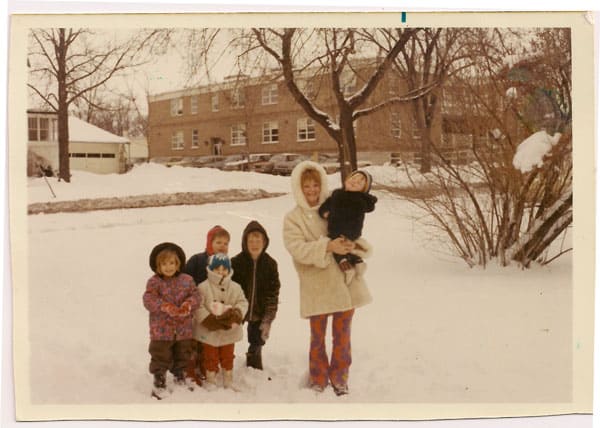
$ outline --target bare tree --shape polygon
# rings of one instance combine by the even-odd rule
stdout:
[[[516,58],[510,45],[511,31],[494,30],[486,33],[483,41],[481,32],[474,40],[478,46],[488,46],[471,67],[454,75],[444,88],[447,98],[457,116],[467,120],[456,121],[445,130],[444,139],[459,136],[468,140],[473,163],[460,165],[438,144],[431,144],[434,165],[430,173],[422,175],[411,174],[415,189],[423,189],[423,181],[435,192],[410,199],[427,213],[432,225],[445,233],[453,250],[470,265],[485,265],[492,259],[498,259],[503,266],[514,260],[526,268],[534,261],[548,263],[571,249],[558,246],[549,251],[556,239],[564,233],[572,221],[572,172],[570,35],[563,29],[541,29],[533,38],[532,44],[524,43],[519,46],[520,58],[507,66],[505,58]],[[555,144],[540,164],[525,172],[516,169],[513,163],[517,149],[525,137],[538,133],[553,135]]]
[[[27,61],[31,64],[29,88],[42,99],[47,106],[58,114],[59,172],[59,179],[70,181],[70,172],[68,146],[69,139],[68,120],[69,108],[75,101],[86,97],[91,100],[90,94],[102,88],[111,79],[127,68],[141,64],[140,53],[146,53],[145,48],[152,45],[157,34],[161,34],[162,30],[143,31],[124,41],[119,41],[116,37],[112,40],[108,40],[105,33],[103,36],[88,29],[52,28],[48,29],[31,29],[30,34],[30,44]]]
[[[391,67],[396,57],[413,36],[421,30],[416,28],[387,30],[397,37],[384,56],[373,56],[377,49],[372,41],[381,30],[324,28],[325,29],[306,29],[288,28],[284,29],[264,28],[255,28],[250,32],[245,34],[247,41],[247,50],[241,54],[255,53],[257,49],[264,51],[274,60],[284,79],[286,86],[297,103],[301,106],[308,116],[325,129],[328,134],[336,143],[341,166],[342,180],[357,164],[356,144],[353,125],[356,120],[393,104],[411,102],[429,91],[431,87],[419,87],[401,96],[392,97],[376,102],[372,96],[378,85]],[[320,96],[316,98],[309,94],[305,85],[307,81],[323,83],[323,87],[332,95],[334,110],[329,109],[329,98]]]

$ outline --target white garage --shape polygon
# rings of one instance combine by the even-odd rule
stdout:
[[[104,130],[81,120],[75,117],[69,117],[69,145],[70,167],[73,170],[84,170],[90,172],[105,174],[112,173],[122,173],[126,171],[126,164],[128,156],[128,150],[129,140],[123,137],[118,136]]]

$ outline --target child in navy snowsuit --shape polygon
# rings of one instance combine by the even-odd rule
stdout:
[[[319,208],[319,215],[328,220],[328,237],[334,239],[341,237],[355,242],[362,234],[363,224],[366,213],[374,211],[377,198],[369,193],[372,181],[371,175],[367,171],[357,170],[350,174],[344,182],[343,188],[335,189]],[[355,254],[340,255],[334,253],[333,256],[338,263],[342,271],[347,271],[363,261]]]

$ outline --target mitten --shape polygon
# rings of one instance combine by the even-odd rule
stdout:
[[[232,308],[230,307],[221,315],[216,318],[221,322],[223,327],[227,330],[231,328],[233,323],[233,316],[234,312]]]
[[[170,316],[173,317],[178,316],[179,312],[179,308],[175,305],[171,303],[167,302],[165,302],[160,306],[161,311],[166,313]]]
[[[262,322],[259,327],[259,328],[261,332],[261,339],[266,342],[268,340],[270,332],[271,327],[271,323],[269,322]]]
[[[237,308],[235,308],[231,310],[230,315],[229,317],[232,324],[241,324],[243,317],[242,312]]]
[[[189,316],[191,312],[191,304],[189,301],[185,301],[181,306],[179,309],[179,316],[186,317],[184,316]]]
[[[204,326],[210,331],[215,331],[223,328],[221,321],[213,314],[210,314],[200,323]]]

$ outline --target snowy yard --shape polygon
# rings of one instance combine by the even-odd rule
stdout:
[[[320,396],[303,387],[308,367],[309,325],[299,315],[297,276],[281,238],[283,215],[294,206],[291,195],[248,202],[28,216],[29,301],[31,404],[159,404],[150,399],[151,376],[148,372],[148,315],[141,302],[146,282],[151,275],[147,256],[154,245],[165,240],[181,244],[188,257],[204,249],[206,231],[219,223],[231,232],[230,256],[239,252],[241,232],[252,218],[262,223],[271,236],[268,252],[279,262],[281,288],[279,311],[264,353],[264,372],[244,367],[247,340],[237,343],[234,377],[244,391],[176,390],[166,401],[180,403],[543,403],[571,402],[572,374],[572,262],[569,254],[545,267],[469,269],[465,263],[439,251],[439,244],[411,221],[411,205],[387,194],[374,192],[380,198],[374,213],[367,215],[364,236],[374,245],[374,256],[368,260],[367,280],[375,301],[356,312],[353,324],[353,363],[350,373],[350,395],[337,398],[329,388]],[[289,192],[289,177],[145,165],[123,175],[100,176],[75,172],[72,184],[51,182],[58,200],[182,191],[209,191],[232,188],[262,188],[268,191]],[[52,200],[43,178],[28,180],[29,203]],[[395,167],[370,167],[376,183],[388,184],[402,181]],[[330,189],[338,186],[339,176],[330,175]]]

